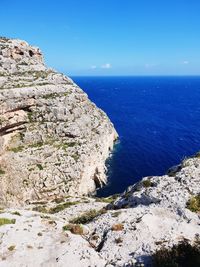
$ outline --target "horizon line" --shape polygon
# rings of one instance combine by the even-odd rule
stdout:
[[[200,77],[200,74],[165,74],[159,75],[161,74],[149,75],[122,75],[124,74],[120,75],[92,75],[86,74],[88,75],[83,74],[77,75],[79,74],[74,74],[72,75],[68,74],[64,74],[67,75],[69,77]]]

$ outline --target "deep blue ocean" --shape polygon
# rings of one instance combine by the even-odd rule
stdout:
[[[155,175],[162,175],[171,167],[177,164],[183,159],[197,152],[200,148],[200,77],[72,77],[75,82],[88,94],[89,98],[105,111],[113,123],[120,137],[120,141],[115,147],[112,158],[107,161],[109,182],[107,186],[97,192],[99,196],[106,196],[112,194],[121,192],[128,186],[138,181],[141,177]]]

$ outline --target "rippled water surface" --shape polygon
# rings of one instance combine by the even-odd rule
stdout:
[[[169,167],[178,164],[180,160],[197,152],[200,148],[200,77],[72,77],[75,82],[87,93],[92,101],[106,112],[114,124],[120,136],[120,141],[115,148],[112,159],[108,161],[109,171],[109,185],[99,191],[97,195],[105,196],[123,191],[128,186],[139,180],[142,176],[160,175],[165,173]]]

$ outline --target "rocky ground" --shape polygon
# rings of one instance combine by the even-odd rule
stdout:
[[[4,218],[10,219],[9,224],[0,226],[1,239],[0,256],[2,260],[0,266],[56,266],[95,267],[115,266],[119,267],[126,266],[152,266],[151,257],[152,253],[163,247],[170,247],[182,240],[186,239],[192,242],[200,233],[200,214],[193,204],[194,197],[200,193],[199,187],[200,179],[200,159],[198,156],[183,161],[180,166],[171,170],[168,175],[157,177],[146,177],[140,182],[128,188],[126,192],[118,196],[112,196],[108,198],[93,198],[83,197],[75,198],[67,196],[63,198],[29,204],[20,209],[11,209],[1,210],[0,221]]]

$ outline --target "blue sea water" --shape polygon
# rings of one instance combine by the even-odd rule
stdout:
[[[171,167],[177,164],[183,159],[197,152],[200,148],[200,77],[72,77],[75,82],[89,95],[89,97],[96,105],[104,110],[113,122],[120,137],[120,141],[115,147],[112,158],[107,161],[109,182],[107,186],[97,192],[99,196],[107,196],[111,194],[122,192],[128,186],[138,181],[141,177],[155,175],[162,175]]]

